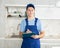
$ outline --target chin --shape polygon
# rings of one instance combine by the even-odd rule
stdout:
[[[32,15],[28,16],[31,17],[32,17]]]

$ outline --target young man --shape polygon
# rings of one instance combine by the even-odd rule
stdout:
[[[22,36],[22,34],[25,33],[31,33],[32,32],[36,34],[37,35],[32,35],[31,38],[23,38],[23,40],[21,48],[40,48],[40,40],[39,39],[43,37],[44,37],[44,33],[45,32],[41,31],[41,24],[39,19],[35,17],[35,6],[32,4],[28,4],[26,7],[27,18],[22,21],[20,27],[20,32],[19,33],[21,38]]]

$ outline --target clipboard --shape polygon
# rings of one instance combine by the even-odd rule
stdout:
[[[28,38],[32,36],[33,35],[37,35],[34,33],[24,33],[22,34],[23,38]]]

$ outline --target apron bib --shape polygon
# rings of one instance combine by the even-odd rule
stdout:
[[[40,42],[39,38],[37,39],[33,39],[32,37],[30,38],[23,38],[23,40],[21,48],[40,48]],[[39,35],[39,33],[37,29],[37,22],[38,18],[35,18],[35,22],[34,25],[28,25],[28,19],[25,19],[26,23],[25,32],[26,32],[28,28],[30,30],[37,35]]]

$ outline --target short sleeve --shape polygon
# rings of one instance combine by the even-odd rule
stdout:
[[[25,31],[25,27],[26,23],[25,20],[22,20],[20,26],[20,32],[24,32]]]
[[[37,28],[40,33],[43,29],[43,26],[41,21],[42,20],[38,19],[37,24]]]
[[[44,24],[42,20],[41,23],[41,31],[44,31]]]
[[[39,19],[37,21],[37,28],[40,33],[41,30],[41,23]]]

